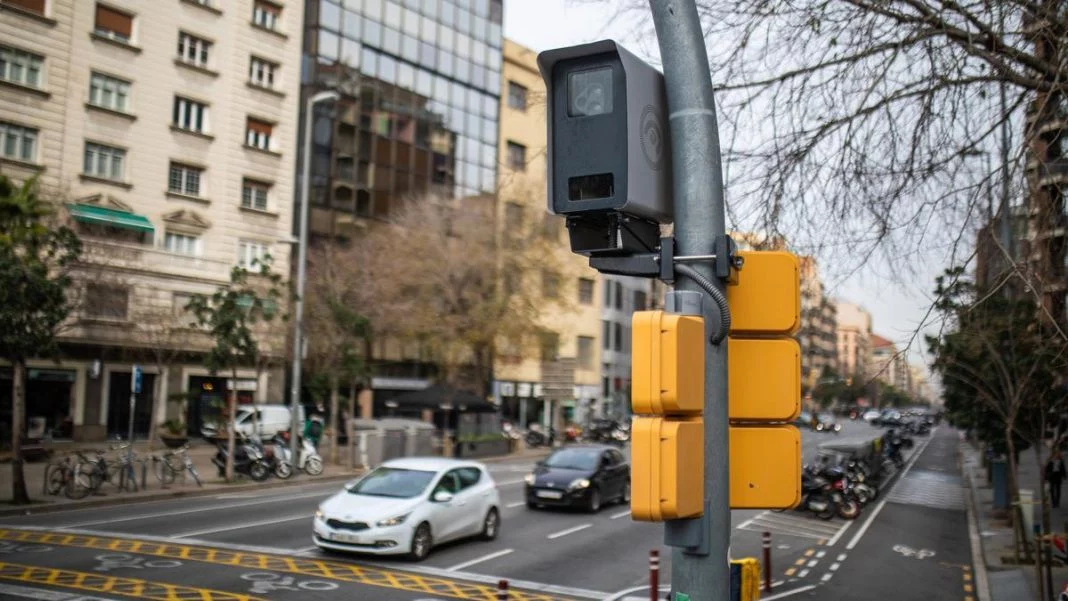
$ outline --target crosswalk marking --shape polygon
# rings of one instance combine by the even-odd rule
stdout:
[[[770,532],[774,535],[785,535],[818,540],[832,538],[849,525],[849,522],[831,521],[822,521],[797,515],[791,515],[783,513],[763,512],[735,527],[740,530],[763,532]]]
[[[906,477],[899,481],[887,497],[888,502],[903,504],[918,505],[942,509],[965,511],[961,481],[959,477],[931,471],[912,471]]]

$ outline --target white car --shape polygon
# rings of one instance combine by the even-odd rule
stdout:
[[[869,422],[881,416],[881,412],[874,410],[870,410],[865,412],[862,417],[864,421]]]
[[[388,461],[323,502],[313,519],[314,543],[322,549],[385,555],[405,554],[417,561],[426,557],[434,545],[448,541],[474,536],[487,540],[496,539],[500,526],[500,499],[496,485],[485,466],[477,462],[440,458],[406,458]]]

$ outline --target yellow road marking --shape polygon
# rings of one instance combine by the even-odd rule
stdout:
[[[120,577],[67,570],[0,562],[0,580],[4,580],[52,585],[86,591],[111,594],[160,601],[266,601],[261,598],[235,593]]]
[[[28,530],[0,529],[0,540],[54,545],[79,548],[109,550],[208,563],[225,566],[249,568],[295,574],[346,582],[480,601],[492,601],[496,599],[496,586],[461,582],[443,578],[343,563],[239,551],[120,538]],[[512,589],[509,599],[516,601],[564,601],[566,598]]]
[[[964,586],[963,584],[964,592],[967,593],[972,593],[973,591],[973,586],[969,584],[965,584]]]
[[[796,568],[791,567],[785,571],[785,575],[791,577],[796,573]]]
[[[810,550],[805,551],[804,555],[807,557],[810,557],[814,554],[814,550],[812,549],[808,549]]]
[[[803,558],[798,558],[800,559],[796,560],[794,565],[795,565],[799,566],[804,564],[807,561]]]
[[[972,575],[969,573],[964,573],[963,576],[963,581],[968,582],[972,580]]]

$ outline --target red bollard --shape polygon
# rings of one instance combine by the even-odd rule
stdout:
[[[659,580],[660,562],[659,551],[654,549],[650,551],[649,561],[650,575],[650,601],[658,601]]]
[[[764,583],[764,592],[770,592],[772,588],[772,579],[771,574],[772,570],[771,565],[771,533],[766,531],[762,536],[763,557],[765,582]]]
[[[499,580],[497,588],[497,597],[496,597],[498,601],[507,601],[509,597],[509,585],[507,580]]]

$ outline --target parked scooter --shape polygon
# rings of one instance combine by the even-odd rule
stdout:
[[[313,476],[321,475],[323,471],[323,460],[315,448],[307,438],[301,436],[300,441],[300,457],[296,468]],[[290,436],[289,431],[281,431],[275,436],[276,446],[280,448],[282,460],[292,466],[292,454],[289,446]]]
[[[539,424],[532,424],[524,437],[525,442],[529,448],[535,448],[543,446],[553,446],[556,433],[555,428],[550,427],[546,433]]]
[[[267,462],[261,448],[250,442],[246,436],[241,433],[236,433],[235,450],[233,461],[234,473],[245,475],[255,481],[263,481],[269,478],[272,471]],[[227,454],[227,447],[225,442],[217,442],[218,451],[211,460],[217,467],[220,476],[224,476]]]
[[[802,501],[794,510],[799,511],[810,511],[816,514],[821,519],[830,520],[836,513],[846,519],[855,519],[860,513],[859,503],[847,495],[844,473],[833,481],[822,476],[812,474],[810,468],[802,469]],[[830,468],[835,471],[841,468]],[[784,510],[775,510],[780,512]]]

